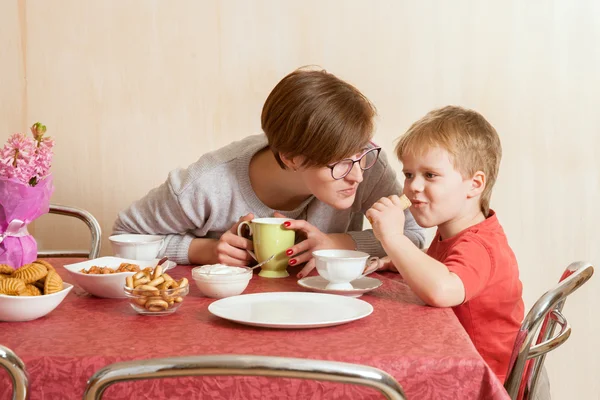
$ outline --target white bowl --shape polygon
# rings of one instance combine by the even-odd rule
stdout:
[[[122,263],[137,264],[142,269],[156,266],[159,260],[144,261],[113,257],[103,257],[78,263],[65,265],[64,266],[71,276],[73,282],[78,285],[87,292],[95,296],[105,298],[125,298],[126,296],[123,290],[127,276],[132,276],[136,272],[121,272],[109,274],[87,274],[79,272],[82,269],[88,270],[95,265],[101,267],[109,267],[115,269]],[[161,265],[164,272],[174,267],[176,263],[172,261],[167,261]]]
[[[253,275],[253,271],[249,268],[245,267],[230,267],[217,264],[215,265],[208,265],[200,267],[196,267],[192,269],[192,277],[201,293],[205,296],[213,298],[221,298],[233,296],[243,293]],[[223,269],[219,272],[210,271],[210,268],[221,267],[225,269],[230,268],[230,273],[223,273]]]
[[[45,316],[55,309],[64,299],[74,286],[63,281],[63,289],[58,292],[46,295],[36,296],[16,296],[0,295],[0,321],[15,322],[30,321]]]
[[[125,234],[120,235],[113,235],[109,237],[114,255],[117,257],[139,260],[153,260],[157,257],[164,241],[164,237],[157,235]]]

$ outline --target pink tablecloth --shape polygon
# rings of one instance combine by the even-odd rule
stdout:
[[[170,316],[149,317],[136,314],[126,300],[94,298],[75,288],[58,308],[48,315],[35,321],[16,323],[0,322],[0,343],[12,349],[25,363],[30,375],[31,399],[81,399],[88,378],[97,370],[113,362],[158,357],[210,354],[246,354],[284,356],[331,360],[363,364],[379,368],[393,375],[403,387],[409,399],[509,399],[502,385],[477,352],[451,310],[424,307],[395,273],[372,275],[383,281],[382,287],[360,298],[373,305],[375,311],[366,318],[340,326],[305,330],[277,330],[244,326],[214,317],[206,308],[214,299],[202,298],[194,284],[179,310]],[[359,399],[382,398],[375,390],[354,385],[289,379],[250,377],[196,377],[114,384],[105,393],[104,399],[178,398],[245,399]],[[266,279],[255,275],[245,293],[283,291],[301,291],[294,278]],[[11,387],[7,374],[0,369],[0,399],[9,399]],[[176,278],[184,276],[191,280],[191,267],[179,266],[169,273]],[[57,267],[75,260],[50,260]],[[66,281],[69,277],[63,268],[57,268]]]

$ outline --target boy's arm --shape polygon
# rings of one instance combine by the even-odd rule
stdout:
[[[393,237],[382,237],[382,245],[398,271],[411,288],[426,304],[437,307],[452,307],[463,303],[465,296],[465,288],[460,278],[452,272],[442,263],[429,256],[419,249],[404,235],[394,235]]]

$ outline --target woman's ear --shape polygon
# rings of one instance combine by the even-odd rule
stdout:
[[[481,195],[486,186],[486,177],[484,171],[477,171],[470,180],[471,182],[471,187],[468,193],[468,198],[477,197],[475,196]]]
[[[301,167],[301,157],[291,157],[291,158],[280,152],[279,157],[286,167],[286,168],[295,172]]]

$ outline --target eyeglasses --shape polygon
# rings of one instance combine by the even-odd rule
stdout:
[[[376,147],[374,147],[366,151],[356,159],[348,158],[326,166],[331,169],[331,174],[334,180],[342,179],[350,173],[353,168],[355,163],[358,163],[362,171],[364,171],[372,167],[376,162],[382,147],[377,146],[372,142],[369,143]]]

